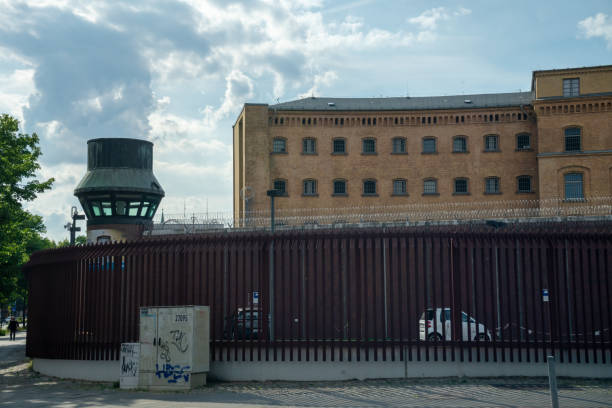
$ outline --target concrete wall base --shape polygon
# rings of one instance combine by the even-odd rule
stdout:
[[[84,360],[43,359],[39,358],[33,358],[33,370],[42,374],[67,379],[73,379],[95,381],[108,381],[110,382],[119,381],[120,365],[120,361]]]
[[[226,381],[272,381],[276,380],[297,381],[320,381],[385,378],[463,377],[537,376],[547,376],[547,363],[490,362],[430,361],[394,361],[328,362],[250,361],[246,362],[226,361],[212,361],[208,378]],[[118,381],[120,368],[118,361],[98,361],[42,359],[34,358],[33,363],[34,370],[42,374],[63,378],[97,381]],[[557,363],[556,368],[557,375],[561,377],[592,378],[612,378],[612,364],[595,364]]]

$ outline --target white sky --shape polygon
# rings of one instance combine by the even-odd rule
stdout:
[[[69,220],[70,206],[79,204],[72,192],[86,170],[86,140],[96,137],[135,137],[154,141],[154,171],[167,194],[160,207],[167,213],[202,212],[232,210],[231,127],[244,102],[276,103],[311,95],[344,97],[417,96],[529,90],[532,70],[612,64],[612,4],[609,0],[559,1],[428,0],[378,1],[275,0],[247,1],[200,0],[170,1],[0,0],[0,111],[20,118],[24,132],[37,132],[42,139],[42,177],[56,177],[53,190],[42,195],[28,207],[45,218],[49,237],[58,240],[68,236],[62,227]]]

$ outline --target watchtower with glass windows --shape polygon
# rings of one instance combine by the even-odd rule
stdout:
[[[87,234],[88,242],[108,242],[140,238],[144,230],[152,225],[152,219],[165,193],[152,171],[153,143],[144,140],[120,138],[103,138],[88,140],[88,163],[87,172],[74,191],[80,202],[87,217]]]

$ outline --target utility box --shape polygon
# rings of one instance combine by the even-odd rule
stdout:
[[[209,366],[210,314],[208,306],[185,306],[159,307],[140,307],[140,336],[139,387],[154,390],[172,390],[189,389],[206,384],[206,378]]]

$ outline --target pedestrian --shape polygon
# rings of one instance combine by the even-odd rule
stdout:
[[[15,317],[11,317],[11,319],[9,323],[8,328],[10,332],[10,340],[15,340],[16,338],[16,334],[18,325],[16,319],[15,321]]]

